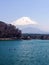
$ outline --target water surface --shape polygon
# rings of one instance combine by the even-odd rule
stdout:
[[[0,41],[0,65],[49,65],[49,40],[19,40],[17,41]]]

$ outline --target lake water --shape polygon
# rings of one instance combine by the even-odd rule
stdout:
[[[17,41],[0,41],[0,65],[49,65],[49,40],[19,40]]]

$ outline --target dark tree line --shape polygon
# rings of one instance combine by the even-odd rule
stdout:
[[[0,21],[0,38],[20,38],[21,36],[21,30],[20,30],[13,25],[4,23],[5,22]]]
[[[24,40],[31,39],[38,39],[45,40],[49,40],[49,34],[22,34]]]

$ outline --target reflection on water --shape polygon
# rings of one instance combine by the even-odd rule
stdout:
[[[25,40],[21,41],[0,41],[0,65],[49,65],[49,41],[47,40],[48,41],[44,40]]]

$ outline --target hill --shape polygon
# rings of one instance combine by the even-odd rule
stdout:
[[[21,30],[20,30],[13,25],[4,23],[5,22],[0,21],[0,38],[20,38],[21,36]]]

